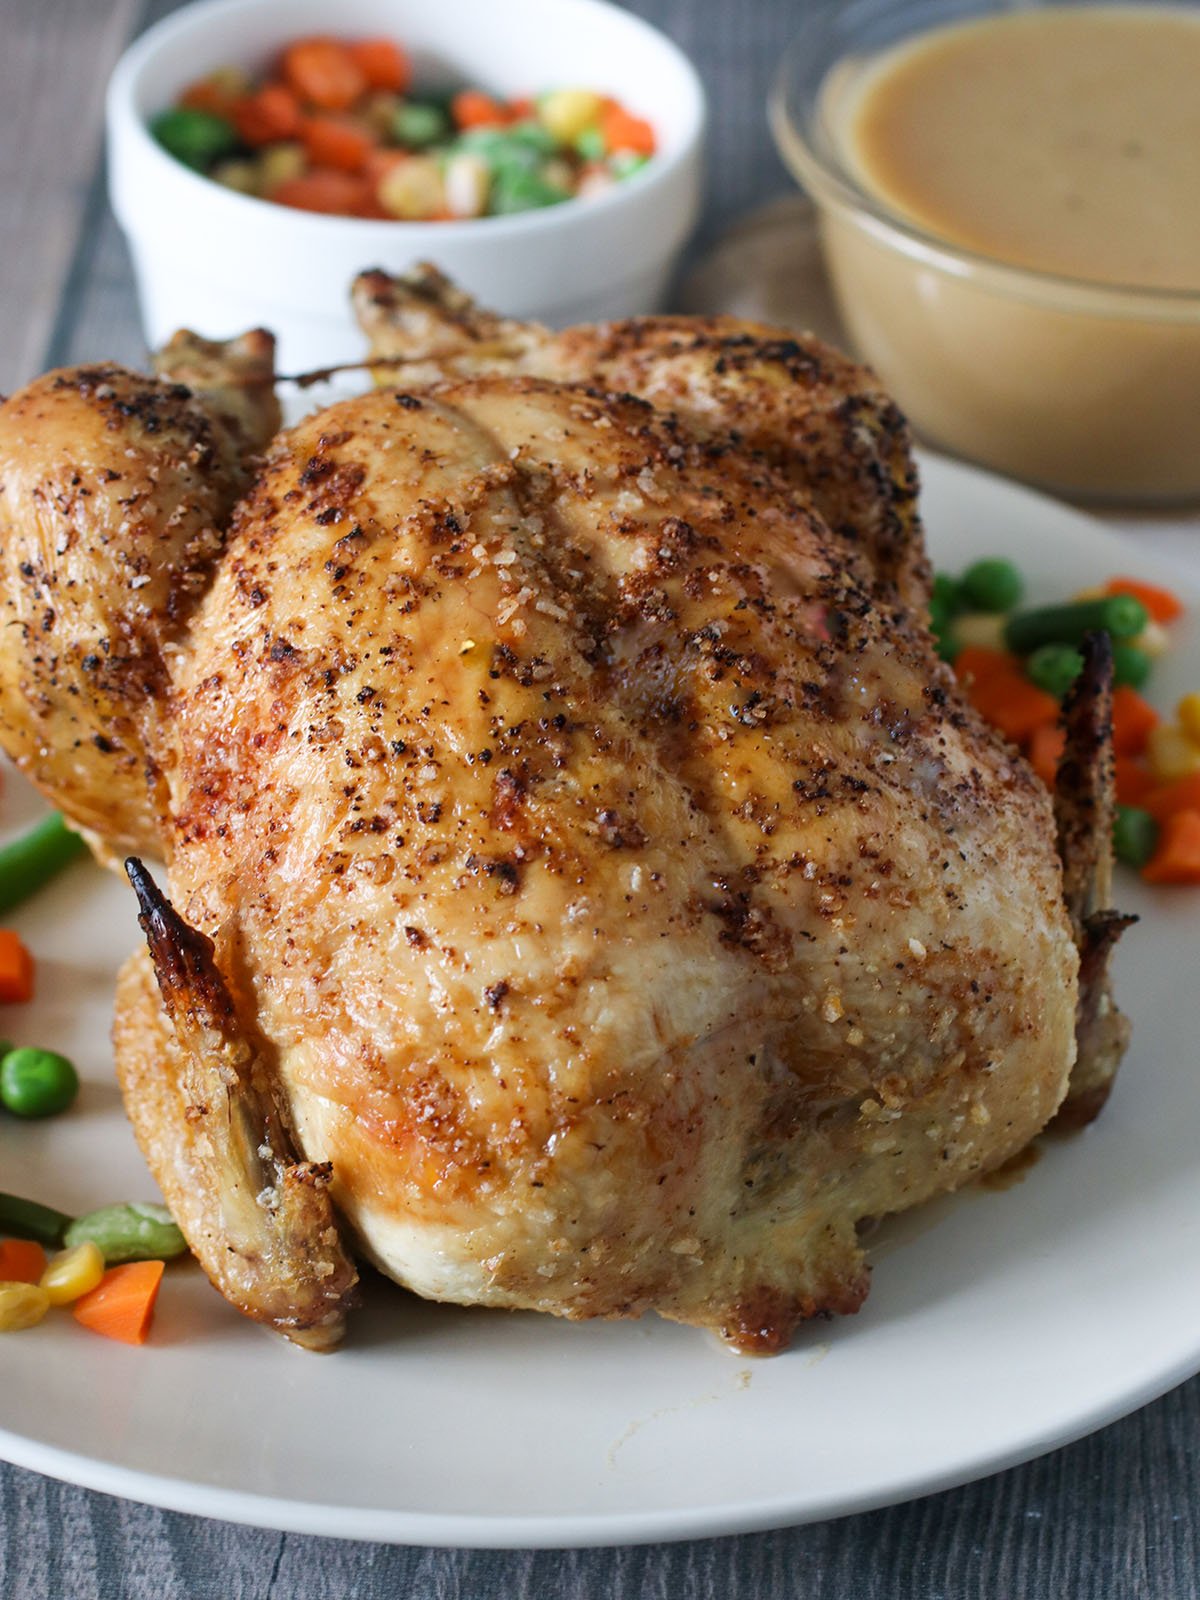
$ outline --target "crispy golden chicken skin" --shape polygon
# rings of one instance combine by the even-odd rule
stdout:
[[[730,371],[699,331],[689,406],[609,392],[606,381],[436,367],[334,406],[277,437],[215,538],[206,581],[160,654],[164,677],[145,698],[147,766],[137,830],[114,801],[110,840],[153,833],[170,869],[170,907],[141,883],[162,1001],[140,956],[121,982],[117,1048],[138,1137],[194,1245],[237,1233],[240,1257],[221,1289],[260,1320],[331,1342],[352,1283],[320,1217],[290,1226],[269,1183],[263,1219],[246,1218],[253,1138],[201,1149],[213,1060],[248,1127],[268,1130],[257,1159],[331,1198],[367,1256],[400,1283],[436,1299],[592,1317],[658,1311],[756,1352],[782,1349],[801,1318],[859,1307],[868,1285],[856,1224],[958,1186],[1012,1156],[1055,1115],[1074,1063],[1079,967],[1049,796],[1022,761],[972,712],[930,643],[912,468],[901,424],[885,416],[870,377],[816,349],[751,374],[736,431],[698,417],[705,371],[719,395]],[[17,648],[0,684],[0,737],[68,813],[104,834],[108,751],[80,745],[68,785],[49,721],[41,759],[22,741],[44,658]],[[90,553],[92,579],[118,613],[117,554]],[[848,417],[876,468],[835,466]],[[4,545],[18,547],[29,508],[9,490]],[[777,391],[754,439],[746,410],[764,383]],[[786,428],[789,392],[811,426]]]

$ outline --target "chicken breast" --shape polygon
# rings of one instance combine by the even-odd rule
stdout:
[[[441,370],[337,404],[276,438],[219,536],[206,583],[163,659],[168,682],[147,701],[154,771],[146,802],[169,873],[171,911],[135,867],[161,993],[156,1001],[144,956],[129,967],[119,1000],[118,1057],[139,1139],[194,1245],[233,1303],[284,1331],[331,1343],[351,1284],[322,1219],[288,1221],[267,1184],[261,1250],[245,1208],[261,1163],[332,1200],[363,1252],[394,1279],[431,1298],[592,1318],[657,1313],[714,1331],[741,1351],[778,1351],[803,1317],[858,1308],[869,1284],[857,1224],[958,1186],[1018,1152],[1057,1112],[1074,1063],[1079,966],[1049,794],[966,702],[931,645],[924,605],[926,571],[905,434],[859,370],[800,348],[784,362],[802,409],[822,373],[828,426],[786,430],[782,398],[750,444],[709,417],[557,376]],[[231,1146],[204,1135],[213,1064],[250,1130]],[[34,669],[0,696],[0,737],[14,749]],[[70,810],[77,802],[51,755],[33,775]],[[239,1241],[237,1271],[217,1267],[223,1230]],[[833,439],[864,417],[848,466]],[[103,797],[89,791],[86,820],[103,828]],[[111,566],[93,554],[93,580],[112,589]],[[11,544],[24,513],[10,494]]]

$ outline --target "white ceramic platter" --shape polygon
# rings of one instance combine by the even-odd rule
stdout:
[[[1120,948],[1119,993],[1135,1024],[1134,1043],[1109,1109],[1083,1136],[1052,1143],[1016,1187],[967,1192],[889,1225],[876,1236],[874,1290],[860,1316],[803,1330],[790,1354],[754,1363],[730,1354],[703,1334],[658,1321],[592,1325],[425,1305],[382,1283],[373,1286],[343,1352],[324,1358],[300,1352],[236,1316],[189,1263],[169,1270],[150,1344],[135,1350],[91,1336],[63,1314],[0,1344],[0,1453],[13,1462],[91,1487],[195,1513],[307,1532],[449,1546],[572,1546],[700,1536],[822,1519],[953,1485],[1052,1448],[1136,1407],[1200,1369],[1200,980],[1200,892],[1146,890],[1123,874],[1120,901],[1145,917]],[[0,1018],[15,1040],[55,1045],[75,1056],[87,1081],[76,1109],[45,1125],[0,1118],[0,1186],[72,1210],[153,1193],[121,1111],[107,1044],[113,973],[137,937],[129,893],[87,863],[74,868],[16,918],[40,961],[37,1002]],[[985,553],[1010,552],[1046,600],[1121,569],[1153,574],[1155,563],[1079,514],[966,468],[926,459],[924,506],[935,557],[952,570]],[[1185,623],[1154,687],[1162,705],[1200,683],[1200,636]],[[7,828],[27,822],[38,804],[11,779],[0,807]]]

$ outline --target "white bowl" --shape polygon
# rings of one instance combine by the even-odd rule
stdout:
[[[278,334],[280,370],[294,372],[355,358],[363,344],[348,312],[347,289],[357,271],[378,266],[394,271],[430,259],[491,308],[560,325],[635,314],[656,309],[698,214],[705,107],[702,87],[686,56],[647,23],[601,0],[341,0],[332,14],[327,0],[206,0],[163,19],[132,45],[112,75],[107,104],[111,204],[132,248],[146,340],[155,347],[181,326],[218,338],[261,324]],[[307,213],[239,194],[195,173],[165,153],[148,132],[147,122],[193,80],[224,64],[264,67],[287,40],[332,29],[344,37],[390,34],[413,54],[418,76],[429,69],[513,97],[553,86],[582,84],[613,95],[654,123],[659,151],[639,173],[602,195],[512,216],[434,223],[365,220]]]

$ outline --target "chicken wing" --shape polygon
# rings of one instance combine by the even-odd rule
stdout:
[[[0,653],[0,718],[6,751],[112,864],[128,851],[163,852],[160,711],[170,681],[167,660],[217,560],[232,507],[251,481],[251,459],[279,427],[271,336],[258,330],[224,346],[181,335],[159,357],[157,379],[105,364],[51,372],[0,405],[0,584],[3,593],[4,649]]]

